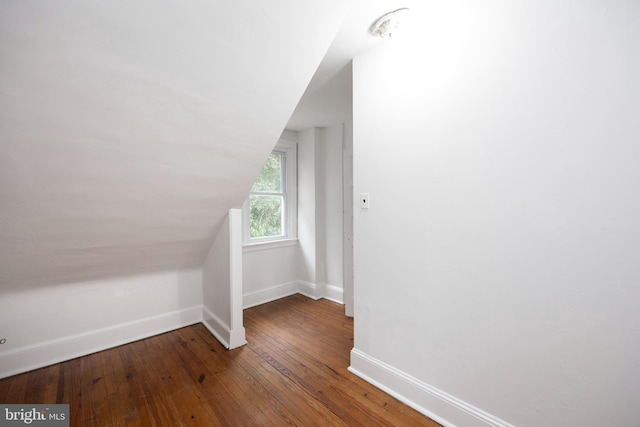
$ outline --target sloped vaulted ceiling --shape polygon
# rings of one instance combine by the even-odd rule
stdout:
[[[53,284],[201,265],[217,229],[229,208],[241,205],[268,152],[272,149],[352,3],[344,0],[313,1],[309,0],[168,1],[0,0],[0,287],[7,288]]]

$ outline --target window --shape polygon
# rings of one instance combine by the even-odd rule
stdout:
[[[296,148],[295,144],[282,139],[269,156],[262,170],[254,183],[249,196],[243,208],[244,212],[244,236],[245,244],[263,243],[282,240],[295,239],[296,235]]]

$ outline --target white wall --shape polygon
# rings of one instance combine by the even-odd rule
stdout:
[[[299,282],[305,277],[304,266],[298,242],[294,241],[290,245],[279,247],[252,248],[249,252],[246,247],[243,256],[243,295],[245,308],[271,301],[286,296],[299,292]]]
[[[317,287],[318,295],[343,303],[342,271],[343,261],[342,256],[343,252],[342,243],[343,234],[342,219],[342,164],[343,124],[322,128],[313,128],[300,132],[298,152],[298,232],[301,253],[306,271],[306,281]]]
[[[344,123],[343,130],[343,234],[343,281],[345,312],[348,317],[353,317],[354,313],[354,283],[353,246],[353,210],[354,206],[353,183],[353,121],[350,120]]]
[[[302,257],[304,262],[305,274],[304,280],[315,284],[323,281],[322,272],[317,272],[317,230],[318,226],[316,216],[317,206],[316,183],[316,160],[320,137],[320,131],[317,127],[299,132],[298,159],[298,235]]]
[[[0,348],[0,378],[122,344],[195,323],[200,322],[202,301],[201,284],[201,269],[173,271],[121,278],[8,291],[3,292],[0,302],[0,337],[8,340]]]
[[[198,266],[206,255],[216,230],[230,207],[239,206],[325,54],[354,1],[196,1],[180,5],[144,0],[137,2],[90,2],[64,0],[55,5],[39,1],[2,2],[0,17],[0,83],[0,289],[68,283]]]
[[[325,128],[312,128],[299,133],[285,132],[282,137],[298,141],[298,241],[274,247],[270,244],[245,247],[243,256],[244,306],[248,307],[299,292],[314,298],[326,298],[343,303],[342,267],[343,263],[342,171],[343,125],[339,124]]]
[[[291,236],[290,241],[282,242],[248,245],[243,248],[243,307],[247,308],[264,303],[299,292],[299,281],[306,278],[304,264],[296,236]],[[297,143],[299,138],[298,131],[284,130],[278,142]],[[292,179],[297,183],[297,175]],[[297,201],[297,195],[292,200]],[[298,224],[295,220],[293,224]]]
[[[343,125],[339,124],[321,129],[321,146],[322,170],[321,179],[323,183],[322,208],[324,215],[324,256],[326,272],[326,284],[342,289],[343,285],[342,273],[343,269],[343,185],[342,167],[343,153]]]
[[[230,349],[246,344],[242,316],[242,297],[243,287],[242,268],[242,215],[240,209],[230,209],[218,233],[204,262],[202,272],[202,290],[203,302],[202,317],[203,323],[221,343]]]
[[[355,208],[355,348],[351,368],[449,425],[588,426],[637,425],[639,419],[640,361],[640,221],[640,167],[640,7],[637,2],[611,1],[546,1],[538,2],[470,1],[417,4],[413,7],[419,31],[354,59],[354,193],[370,192],[371,208],[366,211]]]
[[[203,297],[203,306],[218,318],[218,322],[228,329],[230,324],[231,309],[229,303],[231,296],[231,288],[229,284],[231,279],[230,262],[231,264],[231,256],[229,248],[230,244],[229,219],[227,216],[216,236],[216,237],[204,262],[202,271],[203,279],[202,293]]]

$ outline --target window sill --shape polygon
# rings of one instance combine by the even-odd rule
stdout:
[[[267,250],[279,248],[283,247],[294,246],[298,244],[298,238],[292,239],[285,239],[279,240],[245,244],[243,247],[243,253],[247,252],[251,252],[263,250]]]

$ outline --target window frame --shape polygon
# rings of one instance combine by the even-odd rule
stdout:
[[[283,235],[266,237],[250,238],[250,216],[249,204],[251,193],[247,196],[242,208],[243,218],[243,245],[246,250],[255,250],[281,246],[289,244],[295,244],[297,240],[297,143],[283,139],[280,139],[270,154],[274,152],[282,153],[283,173],[282,181],[283,191]]]

